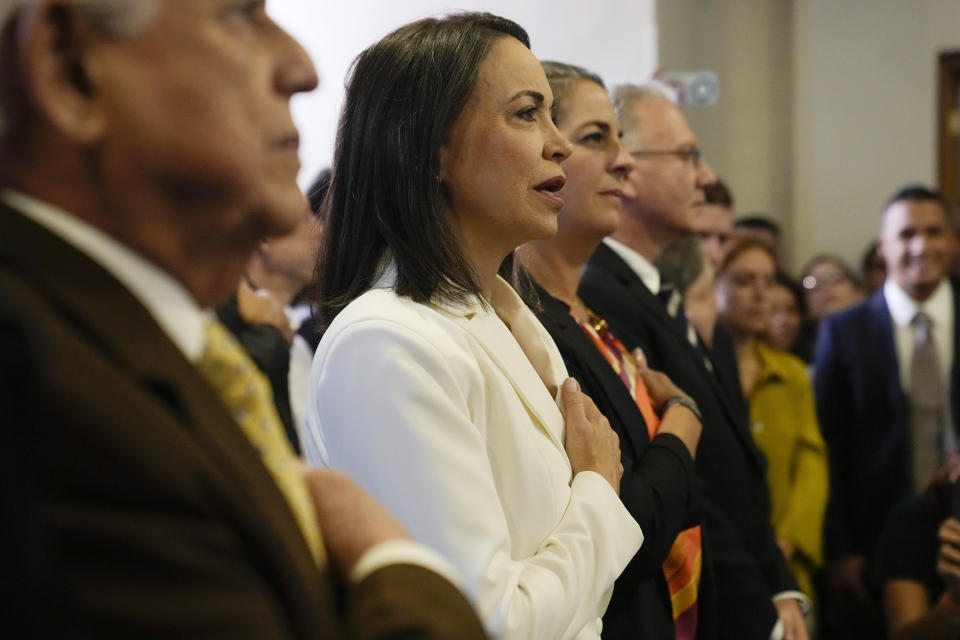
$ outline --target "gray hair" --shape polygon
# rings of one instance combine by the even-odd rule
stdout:
[[[684,237],[665,248],[657,258],[654,263],[660,272],[663,279],[673,284],[682,295],[700,276],[705,266],[705,261],[699,240],[694,234]]]
[[[71,4],[83,15],[90,25],[106,37],[121,38],[133,35],[148,25],[156,15],[159,4],[156,0],[70,0]],[[13,37],[13,23],[22,10],[35,3],[35,0],[0,0],[0,75],[9,74],[11,61],[5,59],[11,50],[9,39]],[[4,91],[0,92],[0,140],[5,135],[10,124],[10,104],[3,100],[3,96],[11,87],[4,82],[3,87]]]
[[[627,84],[616,87],[613,93],[614,106],[622,127],[625,131],[633,129],[637,124],[633,116],[633,108],[634,104],[658,101],[665,101],[673,103],[669,95],[656,84],[652,82],[643,84]]]

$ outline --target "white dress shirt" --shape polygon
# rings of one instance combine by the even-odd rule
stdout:
[[[655,296],[659,294],[661,283],[661,274],[657,268],[641,254],[624,244],[608,236],[603,239],[603,242],[621,258],[635,273],[647,288]]]
[[[662,282],[661,274],[657,268],[638,252],[618,241],[608,236],[602,241],[611,249],[630,267],[642,282],[655,296],[659,294]],[[671,317],[676,317],[682,305],[682,294],[674,288],[670,299],[664,306]],[[694,327],[689,321],[685,321],[687,341],[696,348],[699,344],[699,338]],[[704,363],[709,371],[713,372],[713,366],[709,359],[704,356]]]
[[[23,194],[9,190],[1,190],[0,200],[56,235],[82,252],[107,271],[138,299],[156,321],[159,326],[190,362],[197,362],[203,354],[206,324],[213,318],[212,313],[201,309],[183,285],[162,269],[97,228],[54,206]],[[461,583],[456,570],[438,554],[420,544],[407,541],[391,541],[372,547],[356,564],[350,579],[357,582],[378,569],[391,564],[419,564],[443,576],[455,584]]]
[[[304,337],[295,332],[290,347],[290,352],[288,376],[288,385],[291,411],[294,425],[301,443],[305,434],[305,427],[310,371],[314,355],[310,345]],[[294,332],[298,331],[304,322],[310,318],[311,314],[310,306],[306,304],[300,304],[293,306],[287,306],[284,311]]]

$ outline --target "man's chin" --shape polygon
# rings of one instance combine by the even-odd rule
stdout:
[[[292,232],[303,220],[309,206],[307,199],[297,187],[284,193],[278,193],[266,199],[262,212],[261,224],[264,228],[264,235],[273,237],[284,236]]]

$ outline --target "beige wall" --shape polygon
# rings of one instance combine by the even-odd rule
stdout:
[[[719,101],[712,107],[690,107],[685,110],[711,166],[730,185],[738,212],[764,212],[783,222],[789,219],[791,196],[791,154],[790,3],[768,0],[743,0],[737,1],[661,0],[658,5],[658,18],[661,68],[689,70],[709,69],[717,72],[720,78]]]
[[[687,111],[715,170],[729,181],[738,200],[737,211],[767,210],[785,226],[787,252],[795,269],[814,253],[830,250],[855,263],[875,232],[879,207],[891,191],[906,181],[936,182],[936,55],[941,49],[960,48],[960,2],[953,0],[659,0],[660,62],[663,68],[714,69],[720,74],[720,100],[716,107]]]

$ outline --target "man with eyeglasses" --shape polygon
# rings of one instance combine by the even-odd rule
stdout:
[[[689,339],[681,308],[676,315],[667,312],[677,306],[653,262],[668,245],[694,232],[697,213],[705,202],[704,188],[717,179],[703,159],[695,137],[680,109],[653,86],[624,86],[614,93],[623,131],[623,142],[636,164],[623,189],[620,228],[598,248],[584,272],[579,293],[587,305],[608,321],[614,333],[631,349],[640,347],[651,367],[663,371],[695,399],[704,416],[704,430],[697,458],[697,471],[702,481],[705,563],[701,599],[704,629],[709,637],[765,640],[769,638],[808,639],[800,603],[804,601],[789,573],[770,526],[769,499],[764,481],[764,461],[750,434],[744,405],[709,367],[702,353]]]

